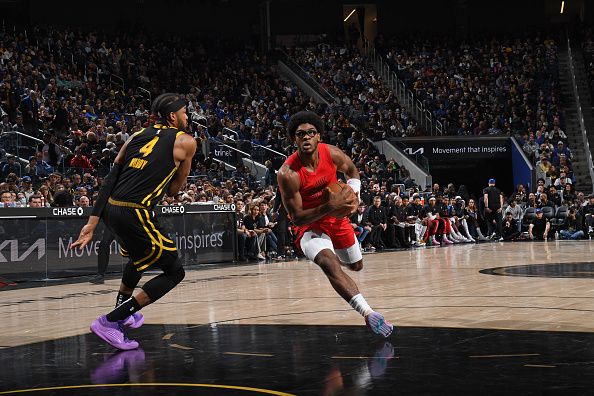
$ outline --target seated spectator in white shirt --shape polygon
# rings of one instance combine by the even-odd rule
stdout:
[[[562,171],[561,173],[560,171],[559,177],[555,180],[554,185],[557,189],[564,189],[566,183],[567,184],[572,184],[572,183],[571,179],[567,177],[566,173]]]
[[[517,203],[517,201],[514,197],[506,209],[505,213],[506,217],[509,212],[512,216],[513,220],[515,220],[518,231],[521,231],[521,221],[523,213],[522,209]]]

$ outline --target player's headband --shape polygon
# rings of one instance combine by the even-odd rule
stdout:
[[[175,112],[176,112],[185,106],[186,106],[186,101],[181,99],[179,99],[171,103],[166,106],[165,107],[161,116],[165,117],[169,115],[170,113]]]

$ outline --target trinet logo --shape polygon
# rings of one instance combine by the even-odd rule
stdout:
[[[4,240],[0,245],[0,263],[13,262],[19,262],[23,261],[32,254],[35,249],[37,249],[37,260],[41,259],[45,254],[46,251],[45,246],[45,241],[42,237],[30,245],[22,246],[22,249],[27,249],[20,255],[19,242],[17,239],[11,240]],[[5,254],[9,251],[9,258],[7,261]],[[10,249],[4,249],[8,247]]]
[[[78,208],[70,207],[68,208],[53,208],[52,213],[55,216],[82,216],[84,212],[82,207],[76,207]]]
[[[422,147],[418,148],[417,150],[413,151],[413,149],[409,147],[408,147],[403,150],[406,154],[411,155],[418,155],[416,154],[423,155],[424,153],[424,148]]]
[[[217,149],[214,150],[215,156],[222,156],[229,157],[232,155],[231,150]]]

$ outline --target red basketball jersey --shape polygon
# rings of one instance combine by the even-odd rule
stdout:
[[[285,162],[291,169],[299,174],[300,182],[300,194],[302,198],[302,203],[303,209],[310,209],[318,206],[322,204],[322,198],[325,188],[332,183],[337,181],[336,172],[336,167],[333,162],[328,145],[323,143],[318,144],[319,161],[316,169],[312,172],[304,167],[299,157],[297,152],[293,153]]]
[[[302,205],[303,209],[310,209],[321,205],[325,187],[338,180],[336,175],[337,169],[331,157],[330,150],[327,144],[318,143],[319,163],[313,172],[306,169],[303,165],[297,153],[293,153],[285,162],[291,169],[299,174],[300,182],[300,187],[299,191],[302,198]],[[306,225],[293,227],[296,241],[296,246],[300,249],[300,241],[304,233],[310,230],[319,233],[326,233],[332,240],[333,244],[336,249],[347,249],[355,243],[354,231],[348,218],[338,218],[326,216],[316,221]]]

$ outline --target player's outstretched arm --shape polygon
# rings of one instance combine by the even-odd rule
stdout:
[[[83,248],[92,240],[94,231],[98,224],[104,208],[117,182],[125,157],[127,146],[134,136],[133,134],[121,148],[114,161],[114,164],[105,179],[93,206],[92,213],[88,220],[86,225],[81,230],[78,239],[69,246],[72,248],[78,247]]]

